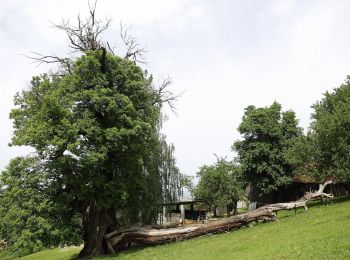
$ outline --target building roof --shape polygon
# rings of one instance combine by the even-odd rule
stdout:
[[[323,181],[320,181],[315,178],[305,174],[299,174],[295,176],[294,176],[292,181],[294,182],[305,183],[312,183],[319,184],[321,182],[323,183],[327,181],[336,181],[336,178],[334,176],[330,176],[330,175],[326,177]]]

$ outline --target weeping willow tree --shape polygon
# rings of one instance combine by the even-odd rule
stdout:
[[[157,134],[158,138],[153,149],[148,159],[144,163],[143,176],[143,180],[135,180],[135,183],[142,183],[142,188],[132,185],[130,193],[130,198],[128,202],[128,206],[123,209],[123,214],[120,214],[120,218],[123,223],[123,226],[129,226],[136,223],[143,224],[148,224],[155,223],[157,219],[157,205],[163,203],[177,201],[183,195],[184,181],[187,180],[187,176],[180,172],[179,168],[177,167],[174,153],[175,151],[175,145],[167,143],[166,136],[158,131]]]
[[[182,182],[185,177],[182,173],[181,175],[179,168],[176,166],[176,162],[174,154],[175,150],[175,146],[172,144],[168,145],[166,141],[166,135],[160,135],[160,142],[159,165],[159,174],[162,181],[161,185],[162,189],[162,202],[172,202],[177,200],[183,195]]]

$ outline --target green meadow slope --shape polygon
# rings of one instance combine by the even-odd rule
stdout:
[[[288,211],[278,212],[278,222],[263,223],[250,227],[226,233],[195,238],[191,240],[163,245],[131,248],[116,255],[105,257],[103,259],[213,259],[350,259],[350,201],[346,200],[337,200],[326,206],[316,203],[306,212],[300,208],[296,214],[292,211]],[[81,248],[65,248],[59,249],[46,250],[23,258],[24,259],[74,259]]]

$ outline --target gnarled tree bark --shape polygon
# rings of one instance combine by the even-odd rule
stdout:
[[[91,201],[85,208],[83,214],[83,233],[84,247],[80,252],[78,258],[82,258],[94,256],[98,256],[109,252],[108,246],[104,237],[108,233],[115,229],[117,225],[115,210],[111,208],[100,208],[95,201]]]

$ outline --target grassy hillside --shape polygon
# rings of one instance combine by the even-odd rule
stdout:
[[[143,247],[133,248],[116,255],[102,258],[105,259],[297,259],[350,259],[350,201],[339,201],[327,206],[316,204],[306,212],[300,208],[295,215],[294,211],[278,212],[278,222],[260,224],[249,228],[245,228],[232,232],[196,238],[191,240],[164,245],[149,247]],[[75,257],[80,248],[69,248],[67,249],[55,249],[45,251],[25,257],[24,259],[71,259]]]

